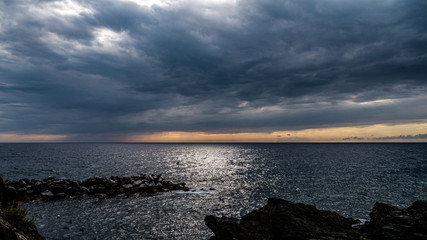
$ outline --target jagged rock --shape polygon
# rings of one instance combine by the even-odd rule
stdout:
[[[397,239],[420,240],[427,240],[427,201],[416,201],[409,207],[405,209],[399,209],[391,205],[376,202],[370,214],[370,221],[362,227],[362,230],[366,232],[371,239],[376,239],[380,240],[389,239]]]
[[[266,206],[258,210],[256,210],[242,217],[240,221],[230,218],[219,218],[212,216],[206,216],[205,221],[206,225],[215,233],[214,240],[230,240],[251,239],[255,240],[260,239],[284,239],[301,240],[305,239],[330,240],[334,239],[339,240],[358,240],[363,236],[350,227],[359,221],[343,217],[333,212],[318,210],[313,206],[299,203],[293,203],[282,199],[270,198]]]
[[[240,220],[232,218],[209,216],[205,217],[205,224],[216,234],[210,240],[230,240],[251,239],[255,240],[259,239],[268,240],[273,239],[278,240],[282,239],[301,240],[395,240],[427,240],[427,201],[416,201],[411,206],[406,209],[399,209],[390,205],[379,203],[375,203],[374,207],[370,215],[371,220],[363,225],[354,227],[352,225],[358,221],[350,218],[345,218],[333,212],[317,210],[314,206],[297,203],[297,204],[287,201],[273,198],[268,200],[267,205],[244,216]]]

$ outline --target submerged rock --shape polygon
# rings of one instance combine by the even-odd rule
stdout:
[[[418,201],[414,203],[406,209],[399,209],[393,206],[380,203],[376,203],[370,215],[371,221],[364,224],[353,227],[357,220],[343,217],[333,212],[318,210],[313,206],[300,203],[293,203],[282,199],[270,198],[267,205],[244,216],[240,220],[235,218],[208,216],[205,219],[205,224],[214,232],[215,236],[211,237],[211,240],[241,240],[245,239],[262,240],[276,239],[305,240],[388,240],[396,239],[405,240],[427,240],[427,201]]]

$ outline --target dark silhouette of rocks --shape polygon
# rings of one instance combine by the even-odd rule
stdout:
[[[20,208],[14,203],[9,203],[5,204],[5,186],[2,178],[0,176],[0,240],[44,240],[45,238],[40,235],[37,230],[33,222],[27,218],[25,210]]]
[[[2,202],[5,203],[16,201],[21,201],[26,202],[37,199],[50,199],[50,200],[66,198],[72,196],[104,194],[110,196],[123,193],[129,193],[144,192],[151,193],[168,191],[173,190],[182,190],[187,191],[190,189],[183,183],[174,183],[163,179],[161,175],[149,175],[141,174],[136,176],[126,177],[111,176],[110,178],[100,178],[98,177],[90,178],[84,181],[74,181],[66,179],[57,179],[50,177],[42,180],[26,179],[22,179],[18,181],[10,181],[6,180],[1,188],[3,188],[2,196]]]
[[[215,236],[211,237],[211,240],[241,240],[245,239],[260,240],[278,240],[282,239],[297,240],[380,240],[390,239],[417,240],[427,240],[427,201],[417,201],[406,209],[401,210],[395,207],[386,204],[376,203],[370,215],[371,221],[364,224],[360,225],[358,220],[343,217],[335,213],[328,211],[318,210],[313,206],[300,203],[293,203],[282,199],[270,198],[267,205],[244,216],[240,219],[223,217],[207,216],[205,220],[206,225],[214,232]]]
[[[362,230],[367,233],[370,238],[379,240],[388,239],[412,239],[410,240],[420,239],[427,240],[427,201],[415,201],[412,205],[405,209],[398,209],[397,207],[390,205],[376,202],[370,214],[370,222],[362,226]]]

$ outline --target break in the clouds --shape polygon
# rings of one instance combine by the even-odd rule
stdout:
[[[307,0],[186,1],[182,0],[147,1],[143,0],[122,1],[112,0],[0,0],[0,133],[37,134],[61,134],[71,136],[123,136],[130,134],[170,131],[191,131],[217,133],[266,132],[342,126],[427,122],[427,20],[425,0],[327,0],[323,1]]]

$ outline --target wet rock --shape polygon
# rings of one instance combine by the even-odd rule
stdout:
[[[134,186],[138,186],[142,184],[142,180],[138,180],[134,182],[133,185]]]
[[[43,185],[43,182],[39,181],[36,181],[34,185],[36,186],[40,186]]]
[[[18,184],[18,186],[22,188],[27,186],[26,180],[24,179],[22,179],[18,181],[19,186]]]
[[[149,175],[147,179],[150,181],[154,181],[154,179],[152,175]]]
[[[43,182],[50,182],[55,180],[56,179],[52,176],[49,176],[49,177],[43,180]]]
[[[47,190],[41,193],[42,198],[43,197],[54,197],[55,195],[49,190]]]
[[[34,190],[27,190],[25,194],[26,195],[33,195],[35,193]]]
[[[153,182],[148,182],[145,184],[149,187],[152,187],[156,184]]]
[[[83,192],[83,194],[89,194],[90,192],[90,191],[87,187],[83,187],[81,188]]]

